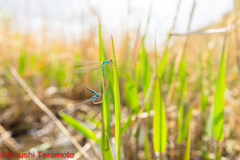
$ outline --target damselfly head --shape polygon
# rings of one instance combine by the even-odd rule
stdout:
[[[116,64],[112,59],[109,60],[110,64],[109,62],[110,66],[109,64],[110,68],[114,68],[112,67],[117,65]]]
[[[109,66],[112,66],[113,64],[113,60],[111,58],[109,61]]]

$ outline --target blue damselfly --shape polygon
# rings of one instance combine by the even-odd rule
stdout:
[[[71,64],[72,63],[75,65],[80,65],[85,67],[81,67],[74,70],[73,72],[78,73],[83,73],[84,71],[83,79],[83,83],[89,91],[93,92],[96,95],[89,99],[88,99],[83,102],[78,104],[64,109],[60,111],[60,113],[63,112],[66,114],[69,114],[73,112],[79,108],[84,104],[90,101],[92,101],[93,104],[98,104],[102,103],[104,98],[105,92],[104,78],[104,74],[103,70],[107,64],[112,65],[113,62],[112,59],[111,59],[107,61],[90,61],[86,60],[74,59],[75,60],[71,60]],[[103,93],[102,100],[98,102],[93,101],[96,100],[101,94],[96,92],[96,91],[92,89],[87,86],[84,80],[85,80],[85,76],[86,74],[95,70],[98,70],[96,69],[101,69],[102,71],[102,75],[103,89]]]

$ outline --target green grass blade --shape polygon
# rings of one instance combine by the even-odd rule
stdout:
[[[187,137],[187,132],[189,128],[190,123],[192,116],[192,112],[193,108],[191,107],[187,115],[185,122],[185,124],[182,131],[182,139],[185,139],[186,135]]]
[[[163,99],[161,93],[160,85],[160,81],[158,77],[157,80],[155,82],[154,92],[153,103],[154,111],[155,113],[153,119],[153,134],[154,146],[155,152],[163,152],[166,150],[167,140],[167,133],[166,118],[164,104]]]
[[[103,160],[114,160],[111,147],[108,135],[107,134],[104,120],[103,118],[103,133],[102,131],[103,135],[103,139],[102,137],[103,141]]]
[[[104,152],[103,150],[104,156],[104,160],[114,160],[111,147],[110,145],[108,136],[106,131],[104,131],[104,136],[107,138],[104,138]]]
[[[200,140],[198,143],[200,146],[200,148],[204,157],[206,160],[210,160],[209,153],[208,152],[204,147],[204,146]]]
[[[102,109],[105,123],[106,129],[106,131],[109,137],[110,137],[110,130],[111,126],[110,128],[111,117],[110,102],[110,93],[109,89],[110,91],[109,87],[106,87],[106,90],[104,99],[102,105]]]
[[[166,68],[167,63],[167,59],[169,51],[169,47],[166,47],[166,51],[165,49],[164,54],[160,62],[160,65],[158,74],[161,79],[162,79],[162,78],[164,74],[164,72]]]
[[[115,63],[113,73],[114,71],[114,90],[115,112],[115,128],[116,144],[116,148],[117,160],[121,160],[121,122],[120,124],[121,118],[121,110],[120,99],[119,84],[118,80],[117,65],[115,53],[113,39],[111,36],[112,40],[112,44],[113,60]]]
[[[138,142],[139,144],[140,130],[140,126],[139,122],[134,124],[136,125],[135,126],[133,126],[137,128],[135,133],[134,136],[136,140],[135,143],[137,147]]]
[[[188,131],[192,115],[192,112],[193,108],[190,108],[190,109],[187,115],[184,126],[180,132],[179,133],[178,139],[178,143],[182,143],[187,135],[187,131]]]
[[[139,59],[136,63],[136,72],[135,70],[136,74],[135,77],[136,75],[136,84],[137,88],[140,88],[141,76],[141,68]]]
[[[108,76],[109,71],[110,73],[108,66],[107,66],[103,69],[106,71],[106,75],[104,76],[105,80],[109,80],[110,81],[110,85],[109,87],[105,86],[105,96],[103,100],[102,107],[102,111],[105,123],[106,131],[108,135],[109,138],[110,136],[110,122],[111,118],[110,103],[110,90],[112,85],[112,80],[111,76]],[[104,61],[108,59],[107,58],[104,48],[102,37],[101,27],[101,23],[99,21],[99,53],[100,61]],[[103,93],[103,83],[101,78],[101,85],[102,95]],[[104,74],[103,72],[102,74]]]
[[[180,97],[178,101],[179,108],[178,113],[179,111],[178,116],[178,143],[181,143],[184,139],[186,137],[183,137],[183,125],[184,107],[184,103],[183,101],[185,97],[186,91],[186,84],[185,80],[186,72],[186,54],[184,54],[183,58],[180,63],[179,71],[180,85]],[[186,122],[185,125],[187,124]]]
[[[142,48],[142,49],[140,53],[141,65],[141,75],[142,79],[143,87],[144,96],[146,96],[148,90],[150,85],[151,77],[151,69],[148,62],[147,53],[146,49],[143,43]],[[150,110],[150,104],[148,100],[147,103],[145,105],[146,110],[149,114]]]
[[[188,133],[187,144],[185,152],[184,159],[185,160],[190,160],[190,153],[191,147],[190,149],[191,145],[191,134],[190,129]]]
[[[184,105],[184,101],[183,100],[185,99],[186,91],[186,79],[185,81],[186,77],[185,79],[186,75],[186,54],[184,54],[182,59],[180,63],[179,70],[180,86],[180,97],[178,103],[179,106],[183,106]]]
[[[220,149],[219,144],[220,143],[217,143],[215,149],[215,160],[221,160],[222,154],[222,149]]]
[[[133,111],[129,116],[127,120],[127,123],[126,121],[121,129],[121,134],[123,134],[129,126],[131,123],[133,114],[135,113]]]
[[[107,57],[104,46],[102,38],[101,25],[100,21],[99,24],[99,51],[100,61],[110,60]],[[112,97],[114,97],[113,84],[113,79],[109,66],[108,65],[104,68],[105,72],[105,75],[104,73],[105,79],[106,80],[109,82],[109,90]]]
[[[213,129],[213,133],[215,140],[222,141],[224,137],[223,127],[224,121],[224,112],[225,100],[224,96],[225,90],[225,86],[226,68],[226,63],[225,59],[224,44],[223,46],[222,55],[220,65],[218,76],[216,89],[214,97],[214,120]],[[225,39],[224,42],[225,44]]]
[[[67,124],[72,126],[77,130],[82,133],[82,134],[88,138],[92,139],[93,140],[97,143],[100,144],[100,142],[95,133],[94,132],[83,125],[78,121],[72,117],[68,115],[64,114],[59,115],[63,118],[63,120],[67,122]]]
[[[212,51],[210,50],[209,49],[207,53],[208,55],[207,54],[206,68],[211,68],[212,66],[212,61],[211,63],[212,55]],[[207,72],[207,77],[209,81],[212,75],[212,69],[209,69]]]
[[[136,112],[134,113],[139,113],[140,109],[140,107],[138,93],[137,87],[134,81],[129,74],[126,74],[127,80],[124,87],[125,92],[125,96],[126,102],[130,104],[130,107]]]
[[[144,144],[145,158],[146,160],[150,160],[151,159],[150,154],[149,146],[148,137],[145,129],[144,136]]]
[[[105,54],[103,42],[102,37],[101,27],[101,23],[99,20],[99,49],[100,61],[105,60],[106,56],[105,58],[106,55]]]
[[[149,87],[151,75],[150,68],[148,64],[147,54],[144,43],[147,33],[148,28],[150,21],[152,9],[152,5],[151,4],[150,8],[147,21],[146,26],[144,33],[143,37],[142,35],[141,43],[142,47],[139,57],[140,55],[140,61],[141,63],[140,62],[142,77],[141,75],[142,79],[143,87],[144,96],[145,96]],[[150,104],[148,100],[145,104],[146,111],[149,113],[150,111]]]
[[[207,106],[208,102],[207,97],[204,91],[205,90],[204,85],[203,70],[203,66],[202,62],[203,64],[202,57],[202,52],[201,50],[199,56],[200,62],[200,80],[201,94],[201,110],[203,114],[205,110],[205,109]]]
[[[206,134],[209,139],[211,137],[213,124],[214,118],[214,108],[212,105],[211,109],[207,124],[206,129]]]
[[[181,136],[183,123],[183,116],[184,112],[183,114],[184,109],[183,111],[184,107],[181,105],[178,110],[178,143],[180,143]]]
[[[20,54],[19,63],[19,74],[22,75],[24,74],[26,63],[26,58],[27,58],[26,54],[26,50],[24,49],[23,48]]]
[[[218,152],[220,153],[217,153],[215,160],[221,160],[222,156],[222,151]]]
[[[168,73],[168,93],[171,86],[173,80],[174,74],[174,66],[175,62],[173,61],[171,61],[170,67]]]
[[[186,73],[186,64],[187,66],[186,58],[186,54],[185,52],[179,66],[179,76],[182,81],[185,81]]]

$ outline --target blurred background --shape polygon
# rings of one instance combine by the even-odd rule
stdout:
[[[122,143],[122,159],[156,159],[153,147],[153,128],[150,114],[153,109],[153,93],[150,85],[156,69],[154,61],[160,62],[168,48],[168,55],[164,72],[161,78],[161,91],[165,105],[168,132],[167,147],[163,159],[183,159],[184,152],[180,146],[186,147],[186,142],[177,143],[177,133],[179,104],[184,104],[185,116],[189,108],[193,108],[190,126],[192,134],[191,151],[191,159],[214,159],[217,155],[214,150],[215,142],[207,127],[213,103],[223,46],[225,43],[226,61],[225,117],[224,130],[225,139],[220,145],[222,159],[239,159],[240,147],[238,123],[240,85],[239,80],[239,23],[239,0],[183,0],[153,1],[135,0],[113,1],[108,0],[96,1],[72,0],[68,1],[58,0],[20,0],[16,1],[0,0],[0,113],[0,151],[8,151],[23,152],[40,150],[46,153],[67,152],[77,153],[78,149],[69,141],[48,114],[35,103],[30,95],[19,84],[19,80],[13,73],[14,69],[32,91],[63,124],[71,134],[87,151],[92,159],[99,159],[100,151],[100,146],[93,143],[88,151],[86,144],[91,144],[88,138],[63,121],[58,114],[61,109],[78,103],[94,95],[82,84],[82,74],[76,74],[72,72],[75,67],[69,60],[78,59],[96,61],[100,60],[100,54],[101,47],[99,40],[101,30],[105,53],[108,59],[112,59],[111,35],[113,36],[117,61],[120,95],[122,110],[122,119],[131,117],[133,109],[131,99],[131,89],[128,84],[133,81],[139,97],[139,101],[143,101],[147,94],[146,90],[150,90],[149,97],[149,106],[138,104],[142,113],[149,113],[149,120],[138,122],[147,124],[150,155],[147,156],[143,140],[143,132],[138,136],[132,133],[137,122],[130,123],[123,135],[124,139]],[[101,107],[90,103],[70,115],[97,134],[100,130],[99,124],[101,120]],[[177,56],[181,51],[185,53],[186,61],[185,78],[187,88],[183,98],[181,95],[182,80],[174,70],[177,63]],[[86,76],[85,81],[89,87],[99,92],[101,91],[101,73],[97,71]],[[187,32],[210,29],[224,29],[228,26],[232,27],[225,40],[222,32],[203,34],[186,35]],[[114,110],[113,95],[110,95],[109,101],[110,115],[110,123],[114,122]],[[144,66],[142,60],[142,52],[146,52],[147,58],[147,73],[142,73]],[[115,156],[114,135],[114,126],[110,131],[110,138],[113,152]],[[108,77],[114,76],[111,70],[106,70]],[[106,86],[112,85],[107,77]],[[172,34],[184,34],[176,37]],[[145,90],[144,83],[149,83]],[[144,77],[149,78],[146,82]],[[81,156],[82,159],[88,159]],[[204,112],[201,108],[205,108]]]
[[[167,34],[172,26],[178,3],[178,0],[171,0],[167,2],[153,1],[141,1],[127,0],[119,2],[117,1],[82,1],[72,0],[67,3],[64,1],[34,1],[28,0],[22,1],[5,1],[1,1],[2,21],[8,21],[10,30],[28,34],[37,34],[40,42],[43,40],[43,36],[47,36],[47,38],[58,38],[62,36],[60,41],[75,42],[89,38],[91,32],[98,32],[98,17],[100,17],[102,24],[102,29],[104,33],[104,38],[111,35],[119,37],[117,41],[124,38],[122,33],[127,31],[140,29],[140,33],[143,34],[147,22],[148,14],[152,4],[151,24],[149,24],[148,35],[147,37],[148,41],[153,41],[155,36],[158,38],[159,43],[163,43],[166,38]],[[191,24],[191,30],[196,30],[218,21],[222,18],[222,16],[233,9],[233,1],[223,0],[210,0],[212,1],[202,0],[204,1],[199,1],[194,14],[194,18]],[[176,25],[175,30],[181,32],[186,31],[192,7],[193,1],[189,0],[182,0]],[[119,45],[120,41],[115,43]],[[43,34],[43,31],[48,33]]]

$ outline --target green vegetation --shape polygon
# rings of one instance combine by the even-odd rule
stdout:
[[[103,102],[99,105],[87,104],[71,115],[61,114],[59,118],[67,127],[72,126],[75,130],[70,133],[87,138],[78,139],[81,145],[86,145],[91,139],[91,147],[97,146],[97,155],[103,156],[105,160],[137,159],[141,160],[160,159],[209,159],[213,158],[218,159],[222,157],[232,159],[237,158],[240,152],[235,145],[238,141],[240,133],[238,128],[239,100],[240,89],[239,72],[239,45],[236,40],[240,35],[224,36],[225,33],[189,36],[186,45],[182,43],[181,37],[176,37],[164,50],[156,51],[162,46],[155,41],[154,51],[146,43],[151,14],[151,7],[143,35],[127,32],[124,44],[117,45],[113,43],[113,38],[108,37],[101,31],[101,23],[98,24],[98,44],[94,43],[94,35],[83,44],[72,42],[66,44],[58,40],[43,41],[40,46],[34,39],[35,35],[27,35],[17,32],[10,32],[5,38],[9,43],[13,41],[18,45],[11,47],[4,43],[1,48],[0,71],[0,122],[3,122],[3,126],[10,131],[14,125],[13,134],[17,135],[26,132],[35,127],[44,128],[45,124],[44,113],[36,108],[29,97],[18,85],[9,72],[9,65],[14,66],[22,77],[31,88],[56,116],[61,109],[93,96],[82,83],[82,74],[75,74],[71,72],[75,67],[68,61],[73,58],[100,61],[113,59],[113,64],[104,68],[104,72],[97,70],[87,75],[85,81],[88,85],[99,93]],[[179,61],[179,66],[175,63],[178,52],[185,45],[183,55]],[[225,21],[230,20],[225,16],[222,23],[214,24],[211,28],[220,28],[225,25]],[[137,36],[141,35],[136,39],[136,45],[131,45]],[[104,82],[101,78],[104,73]],[[22,44],[24,38],[26,43]],[[237,25],[235,29],[240,29]],[[231,141],[232,146],[228,146]],[[16,126],[17,121],[20,125]]]

